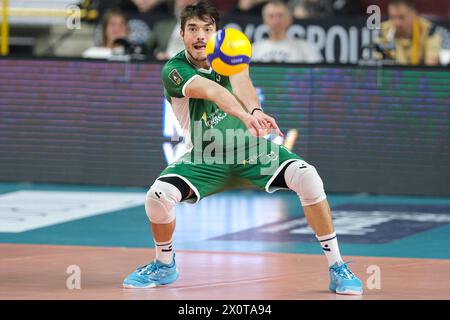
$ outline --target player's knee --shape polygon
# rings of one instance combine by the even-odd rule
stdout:
[[[297,193],[303,206],[309,206],[320,202],[326,199],[323,182],[314,166],[313,166],[302,160],[298,160],[288,166],[285,172],[285,177],[286,183],[289,188]]]
[[[180,202],[182,197],[181,193],[178,188],[173,185],[169,183],[158,180],[156,180],[147,193],[145,205],[146,212],[149,219],[152,223],[159,224],[166,224],[172,222],[175,218],[175,208],[176,204]]]

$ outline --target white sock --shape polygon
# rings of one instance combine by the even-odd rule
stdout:
[[[171,240],[163,242],[158,242],[154,239],[155,244],[156,254],[156,259],[165,264],[171,264],[173,259],[174,252],[172,246],[172,238]]]
[[[316,236],[319,241],[325,255],[328,261],[328,265],[331,266],[337,262],[342,263],[343,261],[341,257],[337,240],[337,237],[335,231],[331,234],[322,236]]]

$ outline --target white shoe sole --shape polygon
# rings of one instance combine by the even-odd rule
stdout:
[[[337,294],[346,295],[362,295],[363,293],[362,291],[350,290],[346,290],[344,291],[338,291],[334,292]]]
[[[154,284],[147,285],[149,286],[138,287],[131,285],[127,284],[123,284],[123,288],[130,289],[142,289],[153,288],[157,286],[157,285],[153,283]]]

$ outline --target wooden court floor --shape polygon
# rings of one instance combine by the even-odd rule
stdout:
[[[266,253],[248,253],[185,251],[177,251],[177,263],[180,270],[180,277],[178,281],[168,286],[141,290],[135,289],[123,289],[121,285],[123,278],[138,265],[142,265],[153,258],[153,250],[127,248],[0,244],[0,299],[191,299],[195,300],[216,299],[297,299],[450,299],[450,260],[364,257],[345,257],[346,260],[353,260],[351,268],[365,284],[369,276],[366,269],[372,265],[379,266],[381,273],[380,289],[365,289],[365,294],[361,297],[335,295],[327,291],[328,279],[325,257],[317,255]],[[69,276],[66,272],[70,264],[79,266],[81,274],[80,278],[81,288],[72,290],[67,289],[66,283]]]

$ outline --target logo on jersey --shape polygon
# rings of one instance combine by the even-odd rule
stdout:
[[[265,152],[254,155],[250,157],[242,162],[243,165],[252,164],[258,163],[257,162],[258,158],[260,159],[261,163],[268,163],[273,161],[278,160],[278,153],[272,151],[269,153],[265,153]]]
[[[202,119],[205,125],[209,128],[213,128],[223,119],[227,116],[227,113],[223,112],[222,110],[218,109],[208,116],[206,112],[203,112],[202,117]]]
[[[176,85],[180,85],[183,81],[183,79],[176,69],[174,69],[169,73],[169,77]]]
[[[220,74],[216,74],[216,82],[220,82],[221,81],[221,77]]]

